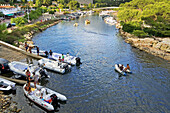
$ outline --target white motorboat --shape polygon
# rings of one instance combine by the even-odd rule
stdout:
[[[112,17],[106,17],[104,20],[107,24],[114,25],[118,22]]]
[[[48,52],[47,51],[39,50],[39,55],[43,57],[48,57]],[[33,54],[37,54],[37,50],[35,49],[33,49],[31,50]]]
[[[123,70],[120,70],[120,66],[122,66],[122,64],[115,64],[115,70],[121,74],[125,76],[128,75],[125,73],[132,73],[128,68],[125,72],[124,69],[127,67],[123,66]]]
[[[13,71],[15,73],[23,76],[26,77],[26,73],[25,75],[27,69],[29,69],[31,75],[29,76],[32,77],[33,77],[33,73],[34,71],[36,75],[39,75],[39,77],[43,77],[44,76],[49,78],[50,77],[46,75],[46,71],[43,69],[39,67],[32,64],[27,64],[22,62],[14,61],[8,64],[11,71]]]
[[[73,65],[80,65],[81,63],[80,59],[81,60],[79,57],[75,57],[68,54],[66,55],[64,55],[64,61],[63,62]],[[63,58],[62,57],[62,54],[57,53],[53,53],[52,56],[48,56],[54,59],[59,62],[59,57]]]
[[[16,83],[10,81],[2,78],[0,78],[0,91],[4,91],[15,90],[16,88],[15,87]]]
[[[55,61],[45,58],[41,59],[38,61],[38,62],[40,66],[42,66],[47,69],[57,72],[64,74],[66,72],[71,70],[71,66],[66,63],[62,63],[62,62]]]
[[[81,63],[81,59],[79,57],[75,57],[70,55],[67,53],[67,55],[64,55],[64,61],[63,62],[73,65],[80,65]],[[39,55],[45,57],[49,57],[47,58],[55,60],[59,62],[59,57],[62,57],[62,54],[58,53],[54,53],[54,51],[51,57],[47,51],[40,50]],[[37,54],[37,51],[36,50],[32,50],[32,53]]]
[[[58,105],[58,100],[62,101],[66,101],[68,99],[65,96],[57,92],[45,87],[38,85],[36,85],[36,89],[34,88],[34,84],[31,83],[30,85],[31,87],[31,92],[26,91],[26,83],[23,87],[24,94],[31,100],[39,105],[49,111],[51,111],[55,110]]]

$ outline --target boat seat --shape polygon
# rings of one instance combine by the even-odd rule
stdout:
[[[35,94],[36,97],[40,98],[41,96],[41,92],[38,90],[36,90],[34,94]]]

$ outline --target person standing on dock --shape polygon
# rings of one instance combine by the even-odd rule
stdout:
[[[25,48],[25,49],[27,53],[28,47],[27,42],[25,42],[25,46],[24,44]]]
[[[29,46],[29,50],[31,54],[33,52],[31,51],[33,47],[31,46]]]
[[[39,47],[37,47],[37,54],[39,57]]]

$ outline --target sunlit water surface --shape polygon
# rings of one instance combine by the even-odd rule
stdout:
[[[45,50],[49,51],[50,49],[54,52],[62,53],[66,54],[68,51],[71,55],[80,57],[83,65],[72,67],[72,71],[68,73],[63,75],[48,71],[48,74],[52,77],[49,79],[44,79],[42,82],[43,85],[48,87],[65,95],[69,100],[59,108],[59,112],[64,113],[105,113],[142,112],[165,113],[170,112],[170,65],[167,61],[161,59],[138,50],[133,48],[128,44],[124,42],[123,38],[118,35],[115,26],[111,26],[107,24],[105,24],[101,17],[97,16],[87,16],[74,21],[66,22],[62,22],[54,26],[49,28],[41,33],[37,34],[33,39],[36,45],[38,45],[41,50]],[[14,100],[18,102],[18,106],[22,107],[22,113],[31,112],[40,113],[45,111],[40,108],[25,97],[21,86],[18,86],[17,92],[15,96]],[[120,76],[114,69],[114,64],[121,63],[125,65],[129,63],[133,73],[128,76]],[[84,21],[87,19],[91,20],[91,24],[85,26]],[[79,25],[78,27],[74,27],[73,25],[76,21]]]

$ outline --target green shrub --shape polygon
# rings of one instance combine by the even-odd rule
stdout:
[[[6,23],[2,23],[4,24],[0,24],[0,32],[1,34],[3,30],[7,29]]]
[[[11,23],[16,23],[16,26],[20,26],[24,25],[27,21],[28,20],[22,17],[18,17],[16,18],[11,18]]]
[[[148,34],[141,30],[134,30],[132,34],[134,34],[136,36],[140,37],[140,38],[148,36]]]

